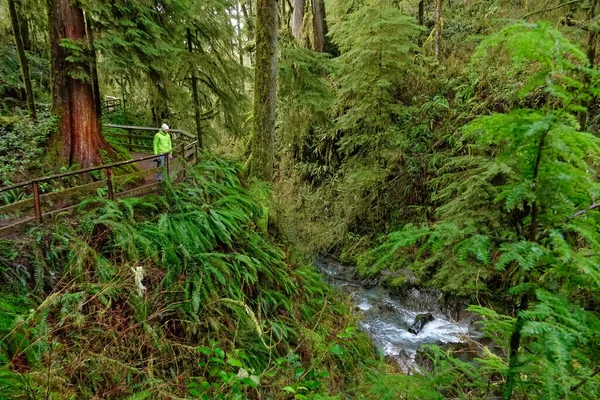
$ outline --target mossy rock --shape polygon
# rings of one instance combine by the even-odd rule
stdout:
[[[389,276],[385,277],[382,282],[382,286],[390,290],[394,294],[401,296],[404,296],[410,289],[414,287],[414,283],[406,275],[402,274],[403,275],[399,275]]]

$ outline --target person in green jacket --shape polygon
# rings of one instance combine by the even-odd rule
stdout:
[[[162,167],[165,163],[166,152],[168,154],[169,158],[173,158],[170,153],[172,150],[172,145],[171,138],[169,132],[169,128],[167,124],[163,123],[160,130],[155,135],[153,141],[153,146],[154,154],[157,155],[156,161],[157,163],[157,167]],[[158,172],[156,176],[157,180],[160,181],[162,180],[162,172]]]

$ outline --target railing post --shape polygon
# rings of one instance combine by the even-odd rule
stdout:
[[[194,165],[197,165],[199,161],[198,156],[198,146],[196,142],[194,145],[194,161],[195,159]]]
[[[113,184],[112,178],[113,176],[113,172],[112,167],[108,167],[106,170],[107,181],[108,193],[109,199],[113,201],[115,200]]]
[[[170,179],[170,173],[169,175],[170,167],[170,161],[169,163],[170,154],[168,153],[165,154],[165,159],[166,173],[168,178]]]
[[[180,163],[182,172],[182,179],[185,179],[186,177],[186,161],[187,163],[186,154],[186,148],[185,143],[182,143],[181,148],[182,148],[181,155],[181,159]]]
[[[40,222],[42,221],[41,205],[40,200],[39,188],[37,180],[32,182],[33,196],[33,200],[36,219]]]

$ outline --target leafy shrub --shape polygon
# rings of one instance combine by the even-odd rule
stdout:
[[[41,167],[41,160],[44,153],[44,146],[51,132],[56,129],[56,120],[47,112],[42,113],[38,113],[38,122],[32,122],[29,118],[21,117],[4,118],[0,119],[0,180],[3,185],[7,185],[13,182],[16,174],[27,176],[27,170]]]

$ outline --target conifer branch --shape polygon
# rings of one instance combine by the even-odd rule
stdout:
[[[590,376],[583,379],[576,385],[572,386],[570,390],[572,391],[576,391],[578,389],[590,379],[594,377],[596,375],[600,373],[600,367],[596,367],[596,368],[592,374]]]
[[[568,2],[559,4],[559,5],[534,11],[525,15],[520,18],[524,19],[537,14],[553,11],[559,9],[568,5],[579,3],[583,1],[584,0],[573,0]]]
[[[579,211],[573,214],[569,219],[573,219],[588,212],[589,211],[599,208],[600,208],[600,203],[595,203],[595,200],[593,200],[593,204],[589,207],[585,209]]]

